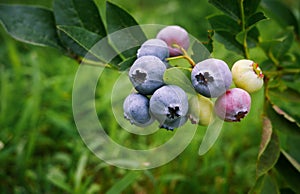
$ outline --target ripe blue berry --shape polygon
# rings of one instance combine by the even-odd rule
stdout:
[[[126,97],[126,98],[123,104],[124,116],[127,119],[133,124],[138,126],[141,127],[145,127],[151,124],[154,120],[151,115],[149,111],[149,99],[146,97],[140,94],[136,93],[133,93]]]
[[[227,64],[223,61],[218,59],[211,58],[200,62],[196,64],[192,71],[191,76],[191,80],[194,87],[196,91],[206,97],[217,97],[223,94],[230,86],[232,82],[232,77],[231,72]]]
[[[163,40],[159,39],[150,39],[146,41],[141,45],[141,46],[137,53],[137,56],[138,58],[144,56],[155,56],[162,60],[163,61],[167,58],[169,57],[169,52],[168,45]]]
[[[150,99],[150,110],[153,115],[159,122],[161,126],[159,126],[168,130],[173,130],[173,129],[181,126],[187,121],[188,103],[188,98],[186,94],[180,87],[173,85],[166,85],[156,90]]]
[[[190,42],[188,34],[186,30],[179,26],[174,26],[168,26],[159,31],[159,32],[156,37],[157,38],[162,40],[166,42],[169,48],[170,57],[171,56],[177,56],[183,54],[181,50],[179,48],[175,48],[174,45],[175,44],[181,47],[186,50],[189,48]]]
[[[129,71],[129,78],[136,90],[142,94],[146,95],[153,94],[154,91],[164,85],[163,78],[164,73],[166,69],[166,67],[164,63],[158,58],[154,56],[143,56],[139,58],[138,58],[131,67]]]
[[[236,122],[241,120],[243,118],[249,113],[251,105],[251,98],[249,94],[244,90],[239,88],[235,88],[228,90],[221,96],[217,98],[214,109],[216,114],[222,119],[226,121],[232,122]]]

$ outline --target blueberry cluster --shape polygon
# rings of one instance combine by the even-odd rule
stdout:
[[[208,125],[212,119],[215,113],[218,117],[226,121],[232,122],[239,121],[249,113],[251,104],[251,98],[248,92],[253,92],[259,90],[263,84],[263,75],[257,64],[250,60],[240,60],[235,63],[231,71],[225,62],[219,59],[211,58],[201,61],[196,64],[188,55],[186,51],[190,47],[190,42],[188,34],[186,30],[179,26],[167,26],[158,32],[156,38],[150,39],[144,42],[139,49],[137,53],[137,59],[132,65],[128,74],[130,80],[136,91],[125,98],[123,106],[124,112],[124,117],[133,124],[141,127],[145,127],[153,123],[155,120],[159,122],[159,126],[168,130],[172,130],[183,125],[190,119],[193,124]],[[163,77],[166,70],[171,67],[169,61],[173,59],[177,59],[181,56],[189,61],[191,65],[191,84],[197,94],[189,98],[183,89],[176,85],[167,85],[164,81]],[[237,88],[230,89],[233,81]],[[214,104],[212,98],[217,98]]]

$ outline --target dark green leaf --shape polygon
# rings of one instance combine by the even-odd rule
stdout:
[[[208,20],[213,29],[213,30],[218,31],[227,31],[232,32],[236,34],[236,33],[240,32],[241,28],[235,20],[234,21],[231,17],[221,14],[223,15],[215,15],[208,17]]]
[[[275,88],[269,90],[269,97],[271,102],[274,106],[273,107],[275,111],[279,114],[283,116],[290,121],[300,123],[300,111],[299,113],[300,107],[300,94],[296,91],[289,88],[288,88],[283,91],[278,90],[280,89]],[[300,129],[296,129],[299,130],[300,130]]]
[[[241,15],[240,12],[240,8],[239,1],[233,0],[209,0],[209,4],[210,3],[223,12],[229,16],[233,19],[237,21],[238,21]]]
[[[189,93],[195,93],[195,91],[191,83],[190,77],[191,73],[191,70],[186,68],[177,67],[173,67],[166,70],[164,74],[163,79],[166,84],[175,85],[179,86],[180,87],[185,91]]]
[[[265,117],[264,119],[262,137],[259,154],[258,156],[257,167],[257,177],[259,177],[267,173],[275,165],[280,154],[280,150],[279,141],[277,134],[275,132],[272,127],[272,124],[269,118]]]
[[[130,14],[123,9],[116,5],[106,1],[106,12],[107,28],[109,35],[109,39],[114,48],[124,56],[125,58],[132,57],[136,54],[138,47],[147,39],[144,33],[135,20]]]
[[[244,3],[244,10],[245,16],[249,16],[255,13],[259,5],[261,0],[244,0],[243,5]]]
[[[258,178],[254,186],[250,191],[249,194],[278,194],[280,193],[278,187],[278,186],[275,181],[274,181],[270,175],[266,174]]]
[[[215,37],[220,43],[224,44],[225,48],[227,48],[229,50],[234,51],[239,54],[242,54],[243,52],[243,47],[236,39],[235,35],[229,32],[225,31],[216,31]]]
[[[53,6],[54,13],[56,22],[57,25],[74,26],[81,27],[98,34],[102,37],[106,37],[106,31],[100,15],[97,7],[93,1],[94,0],[55,0]]]
[[[131,67],[134,62],[137,58],[135,55],[134,57],[128,58],[119,64],[116,66],[118,66],[120,71],[124,71]]]
[[[281,175],[286,182],[291,188],[294,192],[299,193],[300,193],[299,181],[300,179],[300,172],[296,170],[296,169],[283,154],[281,154],[277,162],[276,166],[275,166],[277,170]]]
[[[68,47],[67,48],[71,50],[77,54],[86,58],[90,60],[99,61],[99,60],[106,64],[109,63],[114,66],[116,66],[122,62],[115,50],[113,50],[111,46],[108,42],[108,38],[102,38],[98,35],[83,28],[74,26],[57,26],[60,31],[62,41],[67,43]]]
[[[262,20],[267,19],[265,15],[263,14],[265,13],[259,12],[258,12],[254,14],[249,17],[246,22],[246,27],[249,28],[256,24],[258,22]]]
[[[290,26],[294,26],[294,29],[298,35],[299,33],[299,28],[297,20],[295,16],[291,10],[281,1],[277,0],[262,0],[262,2],[261,4],[264,9],[268,11],[268,12],[275,20],[276,21],[284,27]]]
[[[286,54],[291,47],[294,41],[294,34],[291,28],[289,28],[282,33],[283,35],[280,37],[278,39],[279,42],[276,44],[274,44],[271,46],[271,50],[270,50],[275,58],[278,59]]]
[[[207,33],[209,34],[207,34],[208,40],[206,42],[202,42],[203,46],[205,46],[208,51],[208,52],[212,53],[213,51],[213,40],[214,32],[213,30],[209,30]],[[196,61],[197,61],[197,58],[195,56],[192,56],[192,58]],[[194,47],[193,50],[195,50]],[[196,58],[194,59],[193,57],[194,57]]]
[[[300,89],[299,84],[300,86],[300,73],[296,74],[292,74],[286,75],[283,77],[283,80],[287,87],[288,87],[298,92],[299,93],[300,93]],[[300,64],[295,64],[295,66],[298,66]],[[298,67],[296,67],[294,67],[296,68]],[[300,72],[300,69],[299,70]]]
[[[248,48],[252,48],[256,47],[259,41],[259,32],[257,28],[255,27],[252,28],[248,31],[243,31],[236,35],[236,40],[241,44],[243,44],[244,41],[244,37],[247,36],[247,44]]]
[[[13,5],[5,5],[1,4],[0,7],[0,20],[2,24],[9,34],[16,39],[27,43],[36,45],[45,46],[49,46],[59,48],[61,49],[59,39],[57,35],[53,14],[50,10],[44,8],[38,7],[29,6]]]
[[[277,129],[275,130],[278,130],[283,133],[287,133],[293,135],[300,135],[300,129],[298,125],[294,122],[292,122],[287,119],[282,115],[277,113],[274,108],[274,106],[268,103],[266,106],[266,112],[269,118],[272,122],[273,127]]]
[[[89,31],[83,28],[74,26],[57,26],[58,30],[59,30],[62,43],[65,45],[66,49],[71,51],[76,54],[80,56],[85,57],[91,60],[97,60],[95,57],[97,54],[92,52],[92,48],[101,38],[99,35]],[[100,59],[101,61],[101,59],[98,54],[98,61]],[[87,55],[88,52],[93,55]]]
[[[209,58],[210,57],[210,53],[208,49],[200,42],[196,40],[195,40],[193,44],[192,45],[192,53],[191,58],[195,61],[193,62],[197,63],[204,60]]]
[[[298,153],[297,154],[296,156],[298,157],[298,160],[293,157],[285,151],[283,150],[281,151],[282,153],[290,163],[294,166],[296,170],[300,173],[300,165],[299,160],[300,162],[299,155],[300,157],[299,152],[299,141],[295,142],[293,143],[295,144],[291,145],[296,147],[298,148],[293,150]]]

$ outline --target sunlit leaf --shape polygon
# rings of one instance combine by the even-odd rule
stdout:
[[[166,70],[164,74],[163,79],[166,84],[175,85],[176,85],[180,87],[185,91],[189,93],[195,93],[195,91],[191,83],[190,77],[191,73],[191,70],[186,68],[174,67]]]
[[[196,40],[195,40],[193,44],[192,45],[192,53],[191,58],[195,61],[193,62],[197,63],[204,60],[209,58],[210,57],[210,53],[206,46],[205,46],[200,42]],[[212,45],[212,42],[211,43]]]

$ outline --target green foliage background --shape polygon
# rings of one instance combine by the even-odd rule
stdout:
[[[83,143],[76,129],[72,115],[72,101],[71,97],[74,77],[78,66],[76,62],[53,49],[33,46],[18,42],[7,35],[3,28],[0,28],[0,97],[0,173],[0,191],[4,193],[115,193],[121,191],[125,193],[246,193],[255,185],[256,177],[256,164],[262,132],[263,90],[252,95],[252,105],[250,114],[241,123],[225,123],[220,136],[216,143],[208,153],[203,156],[198,156],[198,149],[205,132],[204,126],[199,128],[195,137],[187,149],[174,160],[159,168],[143,171],[130,171],[110,166],[93,155]],[[207,41],[207,31],[211,26],[206,17],[221,12],[206,1],[200,0],[183,1],[179,0],[153,0],[149,1],[135,0],[128,1],[112,0],[124,8],[141,24],[155,23],[168,25],[173,24],[180,25],[201,41]],[[109,71],[104,74],[105,84],[99,83],[97,90],[97,109],[100,119],[104,118],[102,123],[112,138],[125,145],[134,141],[138,148],[157,145],[169,137],[169,132],[160,130],[159,134],[146,139],[134,137],[122,130],[116,123],[110,108],[110,96],[102,91],[109,91],[119,74],[115,71]],[[214,49],[213,56],[224,60],[231,66],[233,62],[242,57],[232,51],[228,51],[220,42],[214,41]],[[283,25],[272,20],[266,20],[258,24],[262,38],[273,36],[274,32],[284,31]],[[20,0],[0,0],[0,3],[37,4],[52,8],[52,1]],[[266,57],[262,50],[253,48],[250,53],[258,61],[265,61]],[[104,13],[105,1],[95,1],[101,10],[104,19]],[[279,183],[281,187],[286,187],[287,183],[280,179]],[[263,181],[272,183],[273,179],[264,177]],[[296,5],[297,1],[290,0],[290,5]]]

